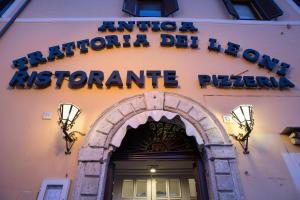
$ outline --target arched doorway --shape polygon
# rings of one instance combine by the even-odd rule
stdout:
[[[197,102],[178,94],[161,92],[150,92],[142,95],[137,95],[123,100],[117,103],[103,113],[95,122],[87,135],[79,153],[78,164],[78,170],[74,188],[73,199],[92,199],[103,200],[104,196],[106,181],[110,173],[109,169],[109,165],[113,151],[120,146],[129,126],[135,128],[146,123],[149,117],[157,121],[164,117],[171,119],[178,115],[186,127],[186,135],[194,137],[197,145],[203,148],[203,161],[207,184],[208,195],[210,199],[244,199],[244,197],[239,177],[239,172],[237,168],[236,157],[234,149],[225,130],[211,112]]]
[[[201,155],[202,153],[200,148],[191,136],[187,136],[185,126],[178,115],[171,119],[164,117],[157,121],[149,117],[146,123],[141,125],[135,129],[129,127],[120,147],[113,152],[110,160],[106,185],[104,199],[109,200],[190,200],[194,200],[199,199],[204,200],[208,199],[204,169]]]

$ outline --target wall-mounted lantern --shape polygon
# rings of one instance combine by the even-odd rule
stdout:
[[[232,110],[231,113],[233,120],[239,124],[240,128],[245,129],[245,132],[243,133],[239,133],[238,135],[234,135],[234,137],[241,145],[244,151],[243,152],[244,154],[248,154],[249,153],[248,148],[248,141],[250,134],[253,129],[254,124],[253,113],[253,109],[252,105],[239,105],[239,106]]]
[[[70,151],[77,138],[74,134],[78,133],[82,135],[85,135],[77,131],[74,131],[70,133],[68,133],[68,130],[71,129],[79,115],[81,113],[80,108],[72,104],[65,103],[61,103],[63,104],[60,104],[58,109],[59,119],[58,123],[60,125],[64,135],[64,138],[66,142],[66,150],[65,154],[71,154],[71,151]]]

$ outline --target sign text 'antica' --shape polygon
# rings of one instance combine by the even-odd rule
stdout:
[[[176,88],[179,86],[178,75],[171,67],[169,70],[146,70],[134,71],[128,70],[126,74],[126,78],[122,78],[119,71],[114,70],[109,74],[104,74],[103,71],[97,69],[86,72],[81,70],[72,72],[68,71],[40,71],[30,70],[50,62],[67,57],[73,57],[78,50],[81,54],[86,54],[91,51],[100,51],[105,49],[122,48],[147,48],[151,46],[151,42],[148,38],[146,33],[151,32],[164,32],[159,35],[161,48],[171,48],[200,50],[199,46],[198,29],[193,22],[182,22],[178,24],[172,21],[120,21],[116,22],[112,21],[103,21],[98,28],[98,31],[102,33],[108,32],[117,34],[110,34],[82,40],[67,42],[60,45],[56,45],[49,47],[47,53],[37,50],[19,58],[13,60],[12,64],[17,70],[9,82],[10,88],[33,88],[37,89],[48,88],[55,78],[55,84],[57,88],[61,88],[65,81],[68,81],[68,88],[75,89],[86,87],[91,88],[95,85],[98,88],[103,88],[104,84],[107,88],[114,87],[123,88],[126,81],[126,88],[131,88],[132,84],[136,84],[140,88],[145,88],[145,79],[151,79],[153,89],[157,87],[159,78],[163,78],[164,87],[169,88]],[[207,49],[212,52],[221,53],[234,58],[240,57],[248,62],[253,64],[262,69],[272,72],[275,76],[251,76],[229,75],[217,75],[197,74],[198,82],[202,89],[209,85],[219,88],[247,88],[286,89],[293,88],[294,85],[286,76],[290,68],[290,64],[251,48],[242,48],[239,44],[232,42],[228,42],[223,47],[216,38],[209,38],[207,41]],[[138,30],[141,33],[135,35],[131,33]],[[179,34],[172,34],[178,30]]]

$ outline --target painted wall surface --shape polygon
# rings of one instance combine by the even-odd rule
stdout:
[[[0,139],[0,199],[35,199],[39,190],[40,185],[45,178],[60,178],[69,177],[73,182],[76,176],[78,152],[85,137],[79,137],[72,150],[72,154],[68,156],[64,155],[65,146],[58,123],[57,107],[60,102],[72,102],[81,108],[82,112],[72,130],[76,130],[87,133],[93,123],[103,111],[124,98],[154,90],[178,93],[196,100],[213,112],[230,134],[238,130],[236,125],[223,123],[222,116],[229,113],[237,105],[246,103],[253,104],[255,124],[250,140],[250,154],[245,156],[237,142],[233,141],[237,152],[242,183],[247,199],[300,199],[300,192],[296,190],[289,172],[282,157],[282,152],[291,152],[300,153],[300,148],[292,145],[286,137],[278,134],[287,126],[299,126],[300,100],[300,68],[299,45],[300,25],[295,23],[288,27],[284,24],[268,23],[249,24],[245,23],[195,22],[199,30],[195,35],[199,37],[199,49],[194,50],[190,49],[164,48],[160,46],[160,32],[154,33],[150,31],[146,32],[150,44],[149,48],[139,47],[106,49],[101,51],[94,51],[90,49],[88,54],[82,55],[77,48],[73,57],[54,61],[28,70],[48,71],[68,70],[72,72],[79,70],[87,71],[94,70],[103,70],[106,81],[112,70],[119,70],[124,82],[127,70],[176,70],[180,87],[173,89],[165,89],[161,78],[157,89],[152,88],[150,79],[146,78],[145,88],[141,89],[134,85],[130,88],[92,89],[85,88],[76,90],[69,89],[65,80],[61,89],[55,89],[55,78],[48,89],[10,89],[8,83],[16,70],[11,67],[11,60],[24,56],[33,51],[40,50],[47,56],[48,47],[78,40],[108,35],[113,33],[99,33],[97,29],[101,21],[93,20],[84,22],[63,20],[59,22],[16,22],[0,40],[0,90],[1,100],[0,109],[2,113],[0,120],[1,128]],[[297,87],[285,91],[261,89],[218,89],[214,87],[200,88],[196,74],[238,74],[247,70],[243,75],[251,75],[274,76],[270,72],[244,60],[240,51],[238,59],[221,53],[209,52],[207,48],[209,37],[216,38],[224,49],[228,41],[240,44],[242,49],[253,48],[263,54],[267,54],[291,65],[291,69],[287,76]],[[83,5],[77,1],[70,4],[66,1],[52,1],[52,5],[45,1],[34,1],[22,15],[23,18],[47,17],[121,17],[125,15],[119,10],[112,9],[108,12],[100,5],[99,10],[95,7],[81,8],[82,12],[75,9]],[[291,14],[282,17],[286,20],[299,20],[299,15],[284,1],[277,1],[283,8],[291,9]],[[185,15],[180,11],[174,15],[190,17],[203,17],[199,14],[181,0],[179,5],[192,11]],[[42,120],[42,112],[52,112],[52,120]],[[121,1],[107,1],[111,7],[121,7]],[[220,10],[220,6],[213,6],[217,1],[210,1],[213,10]],[[57,11],[57,5],[74,7]],[[130,34],[134,38],[139,32],[137,28]],[[121,38],[126,32],[117,34]],[[219,14],[217,18],[223,18],[223,14]],[[99,4],[97,0],[92,3]],[[170,34],[181,34],[177,32]]]
[[[86,3],[82,3],[82,1],[64,0],[65,1],[57,0],[53,0],[49,2],[48,0],[32,0],[29,7],[26,10],[21,16],[23,18],[60,18],[64,17],[71,18],[96,18],[103,17],[107,18],[114,17],[124,17],[128,18],[129,16],[121,11],[123,5],[123,1],[119,0],[112,1],[110,0],[90,0]],[[232,16],[229,15],[223,3],[219,0],[178,0],[179,11],[173,14],[172,17],[181,18],[188,18],[211,19],[232,19]],[[285,13],[281,16],[279,20],[289,20],[294,21],[300,19],[299,13],[294,9],[291,6],[286,0],[277,0],[275,1]]]

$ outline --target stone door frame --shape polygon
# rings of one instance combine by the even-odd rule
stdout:
[[[105,111],[102,114],[95,122],[87,135],[79,153],[77,174],[74,188],[73,199],[77,200],[81,199],[92,200],[92,199],[103,200],[106,178],[107,168],[110,160],[110,156],[115,148],[120,146],[120,144],[125,135],[128,126],[135,128],[142,124],[146,123],[149,116],[158,121],[163,116],[170,119],[178,115],[185,124],[187,135],[195,137],[199,148],[202,148],[204,166],[206,170],[206,176],[208,192],[210,199],[218,200],[233,199],[244,199],[244,196],[237,166],[236,155],[233,147],[225,130],[215,116],[204,107],[197,102],[187,97],[175,93],[159,92],[149,92],[144,94],[135,96],[122,100]]]

